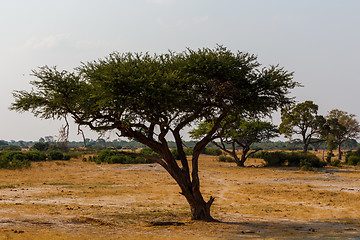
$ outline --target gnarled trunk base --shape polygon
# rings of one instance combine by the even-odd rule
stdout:
[[[204,200],[199,190],[195,190],[195,191],[182,192],[188,202],[190,206],[191,212],[191,219],[194,220],[209,221],[217,221],[211,216],[210,209],[212,204],[215,198],[211,197],[209,201],[208,202],[204,201]]]
[[[191,208],[191,219],[194,220],[211,221],[215,221],[214,217],[213,219],[210,213],[210,209],[211,205],[214,200],[215,199],[211,197],[209,201],[210,202],[201,201],[190,204]]]

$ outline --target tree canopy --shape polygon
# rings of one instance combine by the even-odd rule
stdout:
[[[322,130],[321,126],[326,122],[323,116],[317,114],[318,110],[318,106],[311,101],[304,101],[306,102],[296,104],[289,107],[283,108],[281,111],[281,119],[282,121],[279,128],[280,132],[287,137],[291,137],[296,134],[300,134],[302,138],[303,148],[303,152],[307,152],[309,144],[314,137],[315,136],[320,134]]]
[[[193,219],[211,220],[210,207],[215,198],[205,202],[200,191],[200,182],[198,174],[198,158],[205,146],[214,139],[216,132],[220,125],[229,115],[246,114],[268,114],[272,111],[289,104],[292,100],[288,95],[289,91],[298,84],[293,81],[291,73],[278,66],[261,67],[254,55],[241,52],[234,53],[222,46],[211,49],[206,48],[195,50],[188,49],[180,53],[171,52],[157,55],[130,53],[113,53],[103,59],[82,64],[72,72],[46,66],[32,72],[37,79],[31,82],[35,90],[29,91],[14,91],[15,102],[11,105],[11,109],[21,112],[30,111],[40,118],[62,118],[66,120],[70,117],[78,124],[87,126],[96,131],[116,130],[119,135],[135,140],[149,147],[162,157],[143,156],[155,161],[165,168],[178,184],[190,206]],[[190,164],[184,154],[181,132],[186,126],[204,120],[214,121],[212,129],[195,145]],[[170,135],[175,139],[181,162],[176,161],[170,151],[167,140]]]
[[[229,154],[233,157],[235,161],[238,166],[244,166],[245,162],[249,156],[257,151],[250,151],[250,148],[253,143],[258,142],[265,141],[278,136],[278,128],[269,122],[262,121],[255,119],[243,119],[240,117],[239,119],[232,123],[228,125],[224,125],[218,129],[218,137],[220,140],[220,142],[214,140],[213,143],[221,149]],[[190,131],[191,137],[195,139],[199,139],[208,133],[211,129],[213,125],[213,122],[201,122],[198,127]],[[237,155],[236,151],[239,146],[242,150],[240,158]],[[227,144],[231,146],[229,150],[227,147]]]
[[[328,144],[330,144],[334,147],[338,146],[338,151],[339,153],[338,156],[340,160],[342,158],[342,154],[341,147],[344,142],[351,139],[356,139],[360,132],[360,127],[359,123],[356,119],[354,114],[350,114],[344,111],[339,110],[335,109],[330,111],[326,117],[327,121],[326,127],[327,125],[327,132],[326,130],[328,140]]]

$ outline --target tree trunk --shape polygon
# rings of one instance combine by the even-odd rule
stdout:
[[[237,163],[237,166],[241,167],[245,167],[244,162],[245,164],[246,158],[247,151],[246,151],[243,149],[240,159]]]
[[[307,153],[308,149],[308,144],[304,143],[303,146],[303,152],[306,153]]]
[[[341,160],[342,158],[341,144],[341,142],[338,147],[338,159]]]
[[[309,145],[308,140],[305,135],[306,134],[302,134],[303,140],[303,152],[306,153],[307,153],[308,149],[308,143]]]
[[[242,153],[241,156],[240,160],[237,165],[240,167],[244,167],[245,166],[244,164],[247,159],[246,154],[247,156],[247,154],[250,150],[250,145],[243,145]]]
[[[211,221],[215,221],[211,216],[210,212],[210,208],[215,198],[211,197],[210,196],[210,200],[208,202],[204,201],[204,200],[199,190],[193,189],[189,191],[183,191],[182,194],[184,195],[190,206],[191,212],[191,219],[194,220]]]

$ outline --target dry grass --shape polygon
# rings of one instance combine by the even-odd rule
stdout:
[[[215,157],[202,156],[200,160],[200,173],[203,193],[206,198],[212,196],[216,197],[212,210],[214,217],[221,221],[216,223],[188,221],[189,211],[187,202],[179,193],[179,188],[166,172],[159,165],[97,165],[93,163],[84,163],[78,160],[61,163],[52,162],[34,163],[32,168],[24,170],[0,170],[0,239],[224,239],[241,239],[245,238],[266,239],[328,239],[355,239],[360,236],[360,191],[359,170],[355,168],[328,168],[320,172],[305,172],[292,168],[238,168],[234,164],[217,162]],[[150,222],[174,221],[185,223],[177,226],[152,226]],[[249,164],[261,164],[260,160],[253,160]]]

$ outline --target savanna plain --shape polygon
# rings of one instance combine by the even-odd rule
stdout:
[[[262,162],[258,159],[250,159],[246,168],[236,167],[234,163],[217,162],[217,157],[202,155],[200,161],[201,190],[206,198],[215,197],[215,201],[212,207],[212,215],[218,222],[191,221],[189,217],[190,209],[184,197],[179,194],[180,189],[166,171],[156,164],[119,165],[111,164],[96,164],[92,162],[82,162],[81,158],[68,161],[39,162],[33,163],[31,168],[20,170],[0,170],[0,239],[189,239],[360,239],[360,167],[326,167],[320,170],[310,171],[301,171],[297,168],[286,168],[250,167],[250,165],[261,166]]]

